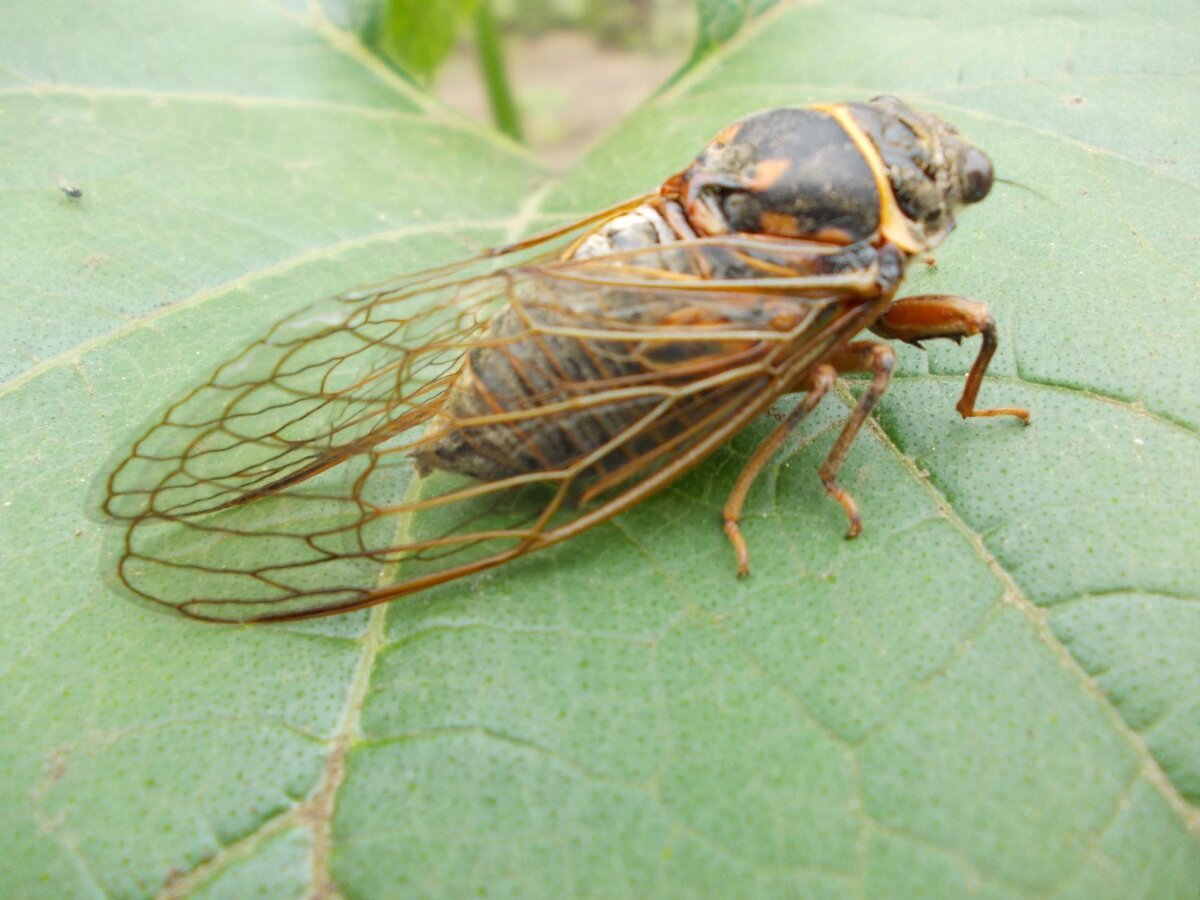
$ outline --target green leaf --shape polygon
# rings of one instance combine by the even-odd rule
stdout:
[[[390,59],[424,83],[430,82],[437,69],[453,48],[462,28],[474,12],[481,0],[381,0],[370,5],[376,8],[366,32],[368,43],[386,58]]]
[[[777,4],[780,0],[699,0],[696,4],[698,22],[696,36],[693,47],[693,63],[732,38],[746,23]]]
[[[569,175],[555,179],[509,143],[451,117],[305,2],[179,4],[51,1],[8,9],[0,65],[0,293],[0,551],[6,588],[0,601],[0,892],[7,896],[143,895],[562,895],[1187,897],[1200,881],[1200,566],[1200,417],[1196,231],[1196,17],[1191,4],[954,2],[779,4],[709,52]],[[853,543],[815,475],[853,391],[827,400],[752,490],[745,523],[755,571],[738,581],[717,513],[743,462],[774,423],[762,421],[670,490],[577,539],[495,571],[365,613],[289,627],[211,628],[137,607],[111,588],[111,528],[87,517],[95,484],[148,418],[274,320],[319,296],[467,252],[654,186],[736,115],[768,106],[863,97],[892,92],[948,118],[989,151],[1007,184],[965,215],[932,268],[915,266],[905,289],[978,295],[993,306],[1003,341],[982,401],[1028,405],[1035,424],[959,420],[952,408],[977,344],[909,348],[877,419],[852,450],[843,479],[862,507],[867,530]],[[84,192],[75,200],[58,190],[55,172]]]

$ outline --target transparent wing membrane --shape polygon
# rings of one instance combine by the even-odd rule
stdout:
[[[788,390],[795,390],[818,359],[854,331],[878,276],[869,249],[736,237],[687,241],[589,259],[559,260],[552,244],[530,244],[539,256],[491,273],[485,257],[318,303],[282,321],[165,412],[109,478],[105,511],[128,524],[118,574],[130,592],[193,617],[226,621],[278,620],[348,611],[477,571],[577,533],[640,500],[686,471]]]

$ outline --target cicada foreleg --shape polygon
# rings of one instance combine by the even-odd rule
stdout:
[[[923,340],[941,338],[960,339],[982,334],[982,346],[967,376],[966,383],[956,408],[963,418],[1005,416],[1014,416],[1029,424],[1029,412],[1023,408],[1003,407],[980,410],[975,405],[985,372],[998,346],[997,328],[985,303],[952,295],[921,295],[904,298],[893,303],[870,329],[883,337],[902,340],[916,344]]]
[[[740,515],[748,492],[755,479],[786,438],[831,388],[839,373],[866,372],[873,376],[869,386],[852,411],[819,472],[826,490],[844,509],[851,523],[845,537],[854,538],[861,532],[861,517],[854,498],[837,482],[837,475],[843,461],[864,422],[886,390],[895,361],[894,351],[886,344],[871,342],[854,342],[839,350],[827,361],[812,370],[804,398],[780,423],[755,452],[743,470],[728,498],[723,511],[725,531],[735,550],[740,576],[749,573],[749,548],[740,529]]]

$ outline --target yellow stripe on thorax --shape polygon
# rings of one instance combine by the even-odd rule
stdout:
[[[886,239],[908,253],[919,253],[925,250],[925,242],[915,230],[911,221],[901,210],[897,201],[881,155],[875,145],[862,130],[847,107],[841,104],[814,104],[810,108],[827,114],[837,122],[852,140],[871,170],[881,199],[879,232]]]

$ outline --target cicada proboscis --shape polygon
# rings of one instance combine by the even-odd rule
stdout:
[[[790,391],[804,396],[751,457],[724,507],[724,526],[744,575],[750,558],[738,524],[747,490],[776,449],[844,372],[867,372],[872,377],[818,474],[850,519],[849,537],[861,530],[858,507],[836,478],[846,452],[888,383],[895,355],[887,343],[853,340],[863,329],[904,341],[983,335],[957,407],[962,416],[1028,416],[1022,408],[976,409],[977,393],[996,344],[996,329],[984,303],[944,294],[893,299],[910,261],[930,252],[952,229],[957,208],[985,198],[994,180],[989,158],[944,121],[887,96],[865,102],[775,109],[748,116],[725,128],[688,167],[651,192],[551,232],[388,284],[323,301],[281,321],[165,412],[108,478],[105,512],[128,523],[118,577],[133,593],[196,618],[226,621],[279,621],[355,610],[477,572],[572,537],[630,507],[679,478]]]

